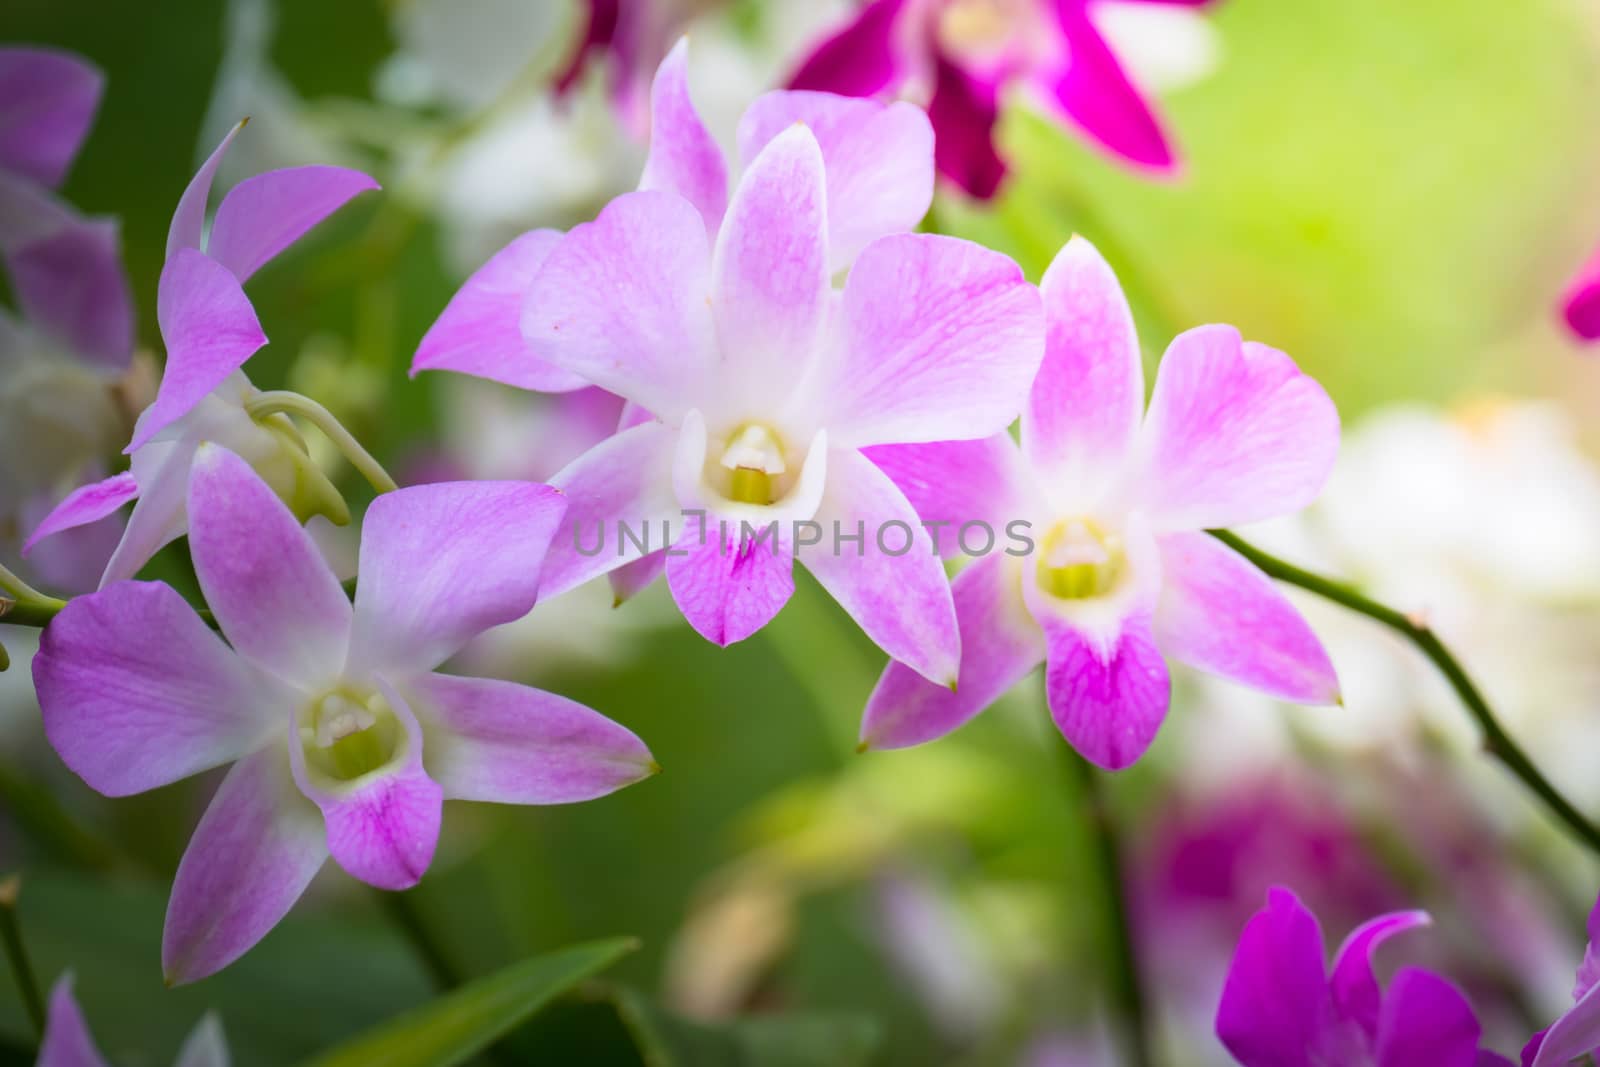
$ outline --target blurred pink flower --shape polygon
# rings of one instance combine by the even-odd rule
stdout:
[[[1600,341],[1600,252],[1587,261],[1569,285],[1563,304],[1563,316],[1568,327],[1581,341]]]
[[[69,973],[59,978],[51,993],[45,1031],[35,1067],[108,1067],[91,1034],[73,992],[73,976]],[[173,1067],[229,1067],[231,1061],[221,1024],[215,1015],[207,1014],[189,1035],[179,1052]]]
[[[1573,993],[1574,1006],[1543,1031],[1535,1035],[1523,1049],[1521,1055],[1523,1067],[1566,1067],[1571,1061],[1588,1056],[1600,1056],[1600,902],[1598,900],[1587,921],[1588,944],[1577,972]]]

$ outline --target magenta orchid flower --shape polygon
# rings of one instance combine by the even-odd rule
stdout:
[[[1168,349],[1146,415],[1140,352],[1129,307],[1110,268],[1089,243],[1076,237],[1060,253],[1041,282],[1048,326],[1047,352],[1023,414],[1020,447],[1004,432],[984,440],[871,450],[869,454],[908,496],[925,522],[945,524],[940,547],[954,554],[966,523],[1013,534],[1006,550],[983,553],[953,583],[963,654],[958,691],[941,690],[899,664],[890,664],[868,702],[861,731],[863,746],[895,748],[929,741],[962,725],[1044,661],[1049,708],[1064,737],[1102,768],[1125,768],[1150,745],[1169,707],[1169,657],[1299,703],[1336,703],[1336,675],[1322,646],[1298,612],[1262,572],[1203,531],[1290,513],[1313,500],[1331,471],[1339,440],[1338,416],[1326,393],[1283,353],[1242,339],[1230,326],[1205,326],[1180,335]]]
[[[33,670],[47,737],[68,766],[101,794],[125,797],[232,762],[179,867],[167,915],[162,961],[169,981],[184,982],[211,974],[246,952],[283,917],[330,855],[347,873],[382,889],[403,889],[418,882],[433,857],[445,797],[516,804],[564,803],[601,796],[654,772],[650,754],[632,733],[571,700],[512,683],[439,674],[435,668],[482,631],[525,615],[536,600],[539,561],[565,510],[559,493],[545,485],[514,482],[448,483],[404,489],[377,497],[366,515],[354,607],[306,531],[246,461],[216,444],[198,447],[187,489],[191,553],[201,588],[228,643],[224,644],[171,588],[161,583],[120,582],[69,603],[43,634]]]
[[[98,1048],[73,992],[73,979],[70,973],[62,976],[52,988],[45,1031],[35,1067],[110,1067]],[[221,1024],[216,1015],[207,1013],[183,1043],[173,1067],[229,1067],[231,1060]]]
[[[308,166],[267,172],[242,181],[223,198],[207,236],[202,234],[212,178],[243,122],[227,134],[184,191],[169,227],[167,257],[158,288],[158,319],[168,358],[156,399],[140,416],[125,452],[131,454],[131,470],[76,490],[40,523],[24,546],[25,553],[44,537],[99,520],[130,501],[137,501],[123,536],[102,577],[101,587],[133,576],[160,548],[185,533],[184,501],[192,457],[202,441],[216,441],[249,460],[302,513],[342,512],[336,493],[311,462],[282,415],[257,421],[244,407],[257,392],[240,369],[267,341],[243,285],[255,272],[358,193],[378,187],[369,176],[342,167]]]
[[[1574,1005],[1547,1028],[1534,1036],[1521,1051],[1522,1067],[1567,1067],[1573,1061],[1586,1056],[1600,1056],[1600,946],[1600,901],[1596,902],[1587,921],[1588,944],[1577,972],[1573,994]]]
[[[1179,166],[1177,155],[1151,103],[1132,82],[1099,24],[1109,9],[1155,3],[1186,8],[1207,7],[1211,0],[868,0],[848,24],[819,43],[791,78],[791,87],[866,97],[905,97],[925,102],[936,132],[938,171],[971,195],[987,199],[995,194],[1007,169],[993,142],[1004,93],[1021,86],[1037,104],[1078,127],[1095,145],[1130,166],[1157,176],[1172,175]]]
[[[1270,889],[1266,906],[1245,925],[1226,981],[1216,1019],[1217,1037],[1243,1067],[1510,1067],[1510,1060],[1478,1047],[1482,1029],[1468,1001],[1455,985],[1430,972],[1409,966],[1398,971],[1386,989],[1381,989],[1372,969],[1374,952],[1391,936],[1429,924],[1428,915],[1419,911],[1393,913],[1374,918],[1351,932],[1326,970],[1322,931],[1314,915],[1287,888]]]
[[[1589,342],[1600,340],[1600,253],[1596,253],[1582,268],[1570,284],[1564,299],[1562,311],[1565,322],[1572,334],[1582,341]]]

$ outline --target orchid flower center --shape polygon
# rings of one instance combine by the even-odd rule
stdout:
[[[1125,569],[1126,559],[1120,537],[1107,532],[1090,518],[1075,518],[1058,523],[1044,539],[1036,570],[1036,580],[1043,591],[1060,599],[1083,600],[1105,595],[1116,587]]]
[[[785,460],[782,440],[772,428],[759,423],[747,423],[737,427],[728,438],[718,464],[726,473],[725,493],[729,500],[760,506],[770,505],[782,495],[780,482],[789,469]]]
[[[376,692],[363,694],[341,687],[310,702],[302,712],[298,726],[299,736],[308,765],[339,781],[350,781],[383,767],[393,759],[399,746],[401,731],[399,722],[387,700]]]
[[[1019,45],[1027,45],[1027,38],[1036,27],[1029,26],[1038,19],[1036,0],[949,0],[939,13],[936,31],[940,49],[948,54],[978,61],[997,59]]]

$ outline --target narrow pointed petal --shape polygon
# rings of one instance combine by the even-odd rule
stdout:
[[[861,727],[861,743],[872,748],[900,748],[927,742],[948,734],[987,708],[1042,662],[1045,654],[1042,630],[1025,609],[1019,586],[1018,561],[997,554],[975,561],[956,576],[951,585],[960,632],[961,665],[956,690],[931,682],[901,662],[890,662],[868,701]]]
[[[18,174],[53,189],[62,182],[93,121],[104,85],[104,74],[78,56],[51,49],[27,47],[0,47],[0,101],[6,102],[0,114],[0,169]]]
[[[658,550],[613,570],[608,575],[615,601],[618,606],[638,595],[658,580],[665,571],[666,557],[664,550]]]
[[[189,542],[195,570],[207,602],[232,646],[250,662],[310,690],[332,682],[344,664],[351,626],[351,605],[317,546],[284,505],[243,459],[219,446],[206,443],[196,452],[189,484]]]
[[[48,331],[84,361],[110,371],[125,370],[131,358],[133,343],[133,307],[127,279],[121,262],[118,224],[109,220],[78,220],[57,230],[52,236],[28,243],[7,257],[7,266],[17,303],[28,319]]]
[[[893,659],[902,662],[933,683],[949,688],[956,682],[961,656],[961,641],[948,578],[931,541],[910,504],[886,474],[858,451],[846,449],[830,453],[827,483],[816,519],[825,532],[823,542],[798,558],[871,639]],[[858,554],[850,545],[840,549],[833,542],[833,530],[856,531],[859,527],[866,534]]]
[[[225,268],[194,249],[181,249],[164,267],[158,289],[158,320],[168,355],[156,400],[140,419],[126,452],[131,453],[190,410],[238,369],[268,341],[253,308],[234,276]]]
[[[60,502],[34,530],[22,546],[21,553],[25,558],[40,540],[60,532],[90,524],[111,514],[140,493],[137,482],[132,472],[123,472],[101,481],[80,487]]]
[[[1192,666],[1247,685],[1281,699],[1306,704],[1335,704],[1341,699],[1337,675],[1324,646],[1300,613],[1266,575],[1217,539],[1202,533],[1175,533],[1159,538],[1164,586],[1153,624],[1158,645],[1167,655]]]
[[[257,748],[281,722],[276,687],[253,671],[218,638],[175,591],[162,583],[121,582],[92,595],[73,598],[43,633],[32,665],[46,736],[66,764],[95,790],[110,796],[130,795],[171,783],[231,761]]]
[[[1139,344],[1130,308],[1112,269],[1091,243],[1074,236],[1054,259],[1041,283],[1047,325],[1046,354],[1031,390],[1022,425],[1023,448],[1042,480],[1053,487],[1069,488],[1079,499],[1058,502],[1065,510],[1090,509],[1124,469],[1136,437],[1144,407],[1144,381]]]
[[[1003,431],[985,438],[911,445],[883,445],[865,449],[864,454],[889,477],[909,501],[922,523],[927,526],[940,555],[948,560],[962,551],[963,528],[972,523],[970,542],[976,547],[984,544],[984,527],[993,532],[1002,549],[1007,546],[1008,528],[1013,521],[1025,521],[1030,508],[1031,477],[1010,434]]]
[[[535,358],[523,337],[521,323],[524,306],[533,290],[535,277],[562,236],[557,230],[533,230],[516,238],[465,281],[423,339],[410,367],[412,376],[423,370],[449,370],[539,392],[566,392],[583,387],[585,379]]]
[[[574,228],[549,254],[537,276],[521,320],[523,335],[535,356],[664,417],[679,416],[702,395],[716,365],[716,339],[707,297],[711,289],[711,254],[703,219],[691,204],[673,193],[646,191],[618,196],[592,222]]]
[[[810,129],[819,144],[825,169],[830,274],[847,268],[868,244],[881,237],[911,231],[920,223],[932,201],[934,181],[934,133],[925,112],[907,102],[886,103],[819,92],[781,91],[758,96],[741,117],[738,134],[740,156],[747,167],[770,141],[797,123]]]
[[[411,487],[380,495],[368,509],[363,524],[350,660],[353,672],[399,670],[418,672],[437,666],[483,630],[524,617],[537,600],[542,562],[565,512],[565,503],[557,489],[531,482],[453,482]]]
[[[1047,697],[1053,719],[1065,738],[1089,761],[1108,770],[1121,770],[1135,763],[1150,746],[1169,709],[1170,679],[1164,659],[1156,645],[1148,616],[1134,615],[1123,620],[1119,629],[1108,632],[1086,631],[1066,621],[1048,616],[1042,620],[1047,649]]]
[[[1315,499],[1331,472],[1339,444],[1339,415],[1325,391],[1282,352],[1255,343],[1242,343],[1237,331],[1228,326],[1207,326],[1188,331],[1174,340],[1160,366],[1142,437],[1145,504],[1157,531],[1227,527],[1295,512]]]
[[[238,123],[229,131],[193,177],[183,192],[170,224],[166,249],[166,259],[170,262],[181,249],[201,250],[207,205],[214,176],[232,141],[245,125],[246,120]]]
[[[554,804],[584,801],[605,795],[655,773],[655,764],[647,748],[632,732],[576,701],[508,681],[429,674],[410,683],[422,707],[439,729],[429,737],[428,765],[448,798],[512,804]]]
[[[1269,891],[1268,906],[1251,918],[1243,930],[1226,979],[1216,1019],[1216,1032],[1222,1043],[1243,1067],[1313,1067],[1312,1050],[1333,1022],[1331,999],[1324,969],[1324,944],[1317,920],[1288,889],[1276,888]]]
[[[73,977],[69,971],[57,980],[51,991],[45,1030],[35,1067],[109,1067],[98,1049],[73,992]]]
[[[341,167],[314,165],[268,171],[243,180],[227,192],[219,207],[207,241],[206,254],[231,271],[242,285],[259,269],[359,193],[379,189],[377,182],[363,173]]]
[[[764,627],[782,608],[794,591],[792,547],[781,536],[743,537],[737,521],[721,524],[715,515],[707,515],[702,523],[691,523],[667,555],[667,581],[674,600],[695,630],[709,640],[724,647],[742,640]]]
[[[1122,66],[1083,8],[1063,5],[1063,20],[1071,56],[1062,74],[1043,87],[1047,103],[1053,104],[1107,152],[1128,163],[1159,176],[1175,174],[1179,164],[1167,136],[1149,103],[1130,81]]]
[[[1044,322],[1039,294],[1010,259],[966,241],[934,235],[901,235],[878,240],[864,251],[849,274],[843,297],[844,349],[842,358],[817,378],[818,396],[828,400],[830,438],[836,448],[986,437],[1004,430],[1019,414],[1044,354]]]
[[[934,65],[934,88],[928,104],[928,116],[935,132],[935,161],[937,171],[969,195],[980,200],[988,200],[996,195],[1007,172],[1007,165],[998,152],[993,135],[999,118],[998,83],[992,79],[979,79],[940,56]]]
[[[1553,1023],[1543,1034],[1534,1050],[1531,1067],[1566,1067],[1571,1061],[1600,1048],[1600,985],[1595,985],[1582,993],[1572,1008]]]
[[[215,1014],[207,1012],[186,1039],[175,1062],[173,1067],[230,1067],[231,1061],[221,1021]]]
[[[715,247],[711,301],[724,361],[720,374],[730,380],[728,387],[739,400],[764,397],[798,379],[818,349],[832,292],[829,267],[826,188],[822,153],[814,135],[804,127],[792,126],[771,141],[752,162],[736,188]]]
[[[1377,1067],[1413,1067],[1425,1063],[1432,1067],[1476,1067],[1481,1027],[1464,995],[1453,984],[1438,976],[1418,968],[1406,967],[1396,973],[1384,997],[1378,1028]]]
[[[697,113],[689,93],[688,72],[688,38],[681,38],[659,67],[652,84],[650,146],[639,186],[640,190],[659,189],[675,193],[694,205],[702,216],[708,233],[715,233],[720,225],[727,202],[727,172],[722,153]]]
[[[843,27],[816,46],[790,80],[790,89],[815,90],[853,97],[872,97],[897,86],[910,72],[905,51],[899,20],[908,0],[871,0]]]
[[[1379,947],[1391,937],[1430,924],[1428,913],[1419,910],[1382,915],[1368,921],[1351,932],[1335,956],[1330,979],[1331,990],[1339,1015],[1359,1025],[1369,1039],[1375,1042],[1378,1030],[1382,993],[1373,970],[1373,957]]]
[[[170,984],[186,983],[210,975],[235,961],[271,931],[300,897],[328,856],[324,825],[316,807],[295,789],[282,747],[272,744],[238,762],[225,778],[201,820],[180,863],[168,907],[162,947],[162,966]]]
[[[114,582],[134,577],[161,548],[183,534],[187,529],[186,504],[189,472],[195,447],[187,441],[160,441],[146,444],[132,455],[131,470],[139,489],[137,500],[118,544],[107,563],[99,586],[104,588]]]

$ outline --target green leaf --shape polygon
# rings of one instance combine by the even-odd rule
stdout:
[[[850,1015],[820,1014],[792,1014],[749,1017],[718,1026],[697,1023],[671,1015],[634,990],[618,988],[611,992],[620,1018],[632,1036],[645,1067],[867,1067],[882,1042],[882,1030],[870,1017]]]
[[[400,1016],[308,1062],[307,1067],[450,1067],[468,1060],[525,1021],[531,1015],[582,980],[602,970],[638,947],[634,939],[620,938],[583,944],[521,961]]]

